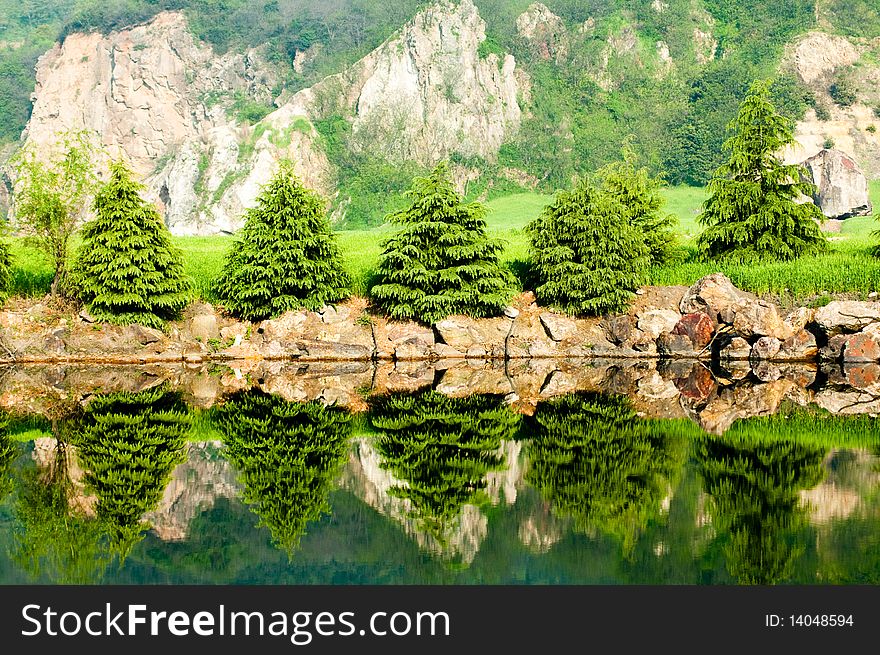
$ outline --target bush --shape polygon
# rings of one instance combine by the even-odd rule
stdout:
[[[815,204],[797,202],[801,196],[812,196],[815,188],[811,183],[805,182],[801,165],[784,165],[776,154],[793,142],[791,122],[777,113],[769,99],[769,83],[755,81],[741,106],[737,117],[728,127],[734,134],[724,143],[724,149],[729,152],[729,160],[717,169],[708,187],[710,195],[698,220],[706,228],[697,239],[697,246],[703,259],[723,258],[744,261],[763,259],[791,260],[805,253],[827,250],[827,242],[819,230],[819,222],[825,219]]]
[[[662,182],[657,178],[651,177],[645,168],[636,169],[629,157],[626,161],[612,163],[598,171],[596,177],[599,188],[620,202],[624,208],[631,226],[637,230],[643,237],[652,265],[662,265],[670,259],[675,241],[673,230],[676,220],[674,215],[661,212],[664,201],[660,193]]]
[[[631,223],[627,210],[617,198],[592,185],[589,180],[583,180],[571,191],[560,191],[553,202],[526,229],[530,241],[533,273],[536,280],[535,292],[538,300],[572,314],[595,315],[623,310],[643,280],[643,273],[650,263],[650,254],[644,238]]]
[[[856,101],[857,95],[855,84],[849,76],[845,75],[841,75],[829,88],[829,94],[837,105],[845,107],[850,106]]]
[[[278,316],[291,309],[304,308],[312,310],[348,298],[350,280],[343,268],[340,254],[325,213],[325,203],[317,194],[303,186],[293,172],[292,163],[285,161],[257,199],[257,206],[246,211],[245,223],[225,262],[222,274],[216,284],[216,293],[230,312],[239,318],[256,321]]]
[[[389,220],[402,226],[401,230],[383,244],[384,249],[377,271],[377,282],[369,292],[375,304],[394,319],[411,319],[431,323],[453,314],[464,314],[475,317],[499,315],[509,298],[513,284],[513,276],[499,262],[502,244],[486,236],[485,208],[479,203],[464,204],[450,182],[446,164],[440,164],[426,177],[416,177],[408,194],[410,206],[389,216]]]
[[[4,241],[0,241],[0,303],[4,302],[8,297],[12,279],[12,267],[13,259],[8,244]]]
[[[831,114],[829,108],[823,103],[817,103],[815,107],[815,113],[818,121],[827,121],[831,120]]]
[[[835,143],[833,139],[829,137],[830,138],[826,138],[823,142],[823,148],[826,149],[833,149],[835,145]]]
[[[143,187],[132,179],[130,171],[121,163],[113,163],[109,180],[96,195],[94,203],[96,218],[82,228],[83,241],[73,271],[73,281],[79,296],[97,320],[120,324],[137,323],[150,327],[161,327],[167,321],[176,317],[189,300],[190,284],[184,273],[182,253],[172,245],[170,236],[156,208],[138,195]]]

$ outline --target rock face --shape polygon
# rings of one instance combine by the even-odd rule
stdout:
[[[566,58],[568,49],[566,28],[561,18],[555,14],[543,3],[532,3],[527,10],[518,16],[516,21],[517,33],[530,44],[535,53],[543,60],[552,60],[558,63]]]
[[[807,84],[812,84],[820,80],[840,67],[852,65],[860,58],[860,52],[845,37],[833,35],[821,32],[811,32],[804,36],[796,45],[793,56],[795,69],[801,80]]]
[[[163,12],[146,24],[108,34],[72,34],[39,59],[34,108],[25,139],[39,148],[49,148],[63,129],[85,129],[98,134],[110,158],[124,157],[146,184],[148,197],[159,206],[172,233],[181,235],[232,232],[241,227],[244,209],[252,206],[262,184],[268,181],[281,157],[293,160],[296,172],[306,184],[328,195],[332,193],[329,164],[312,121],[339,113],[351,121],[354,145],[394,161],[413,160],[429,165],[454,153],[494,160],[500,145],[518,130],[520,119],[514,57],[491,54],[483,58],[477,50],[485,37],[485,24],[471,0],[456,3],[445,0],[425,8],[398,33],[343,73],[332,76],[285,99],[271,95],[277,81],[274,68],[261,55],[261,49],[219,56],[192,36],[182,13]],[[238,120],[232,104],[241,96],[277,108],[254,125]]]
[[[818,190],[812,198],[827,218],[840,219],[856,216],[870,215],[873,208],[869,199],[867,178],[853,159],[839,150],[825,149],[803,162]]]

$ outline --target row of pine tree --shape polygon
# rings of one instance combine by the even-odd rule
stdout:
[[[674,255],[673,217],[662,211],[661,183],[627,158],[580,180],[572,189],[559,191],[554,201],[526,228],[531,244],[530,281],[540,303],[576,315],[597,315],[623,310],[651,266],[665,263]],[[514,293],[515,279],[499,260],[504,246],[487,235],[486,208],[478,202],[466,203],[454,188],[446,164],[440,163],[428,176],[416,178],[408,194],[410,206],[387,217],[400,229],[385,242],[370,295],[374,308],[390,317],[432,323],[455,313],[481,317],[499,315]],[[706,259],[789,259],[828,248],[818,226],[823,217],[814,203],[799,202],[814,191],[797,166],[783,165],[778,154],[793,141],[791,124],[772,107],[768,82],[755,82],[730,127],[729,158],[713,177],[700,221],[705,227],[696,244]],[[351,286],[321,198],[298,181],[289,162],[282,162],[274,178],[263,188],[227,258],[214,290],[227,311],[242,320],[260,321],[297,308],[315,309],[347,299]],[[175,248],[156,208],[141,197],[142,188],[119,162],[94,200],[96,218],[83,228],[83,243],[71,272],[71,287],[97,320],[159,327],[178,315],[191,295],[180,252]],[[9,256],[4,249],[0,262],[8,282]]]

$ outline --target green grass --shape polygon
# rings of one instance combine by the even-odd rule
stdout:
[[[663,190],[667,210],[678,218],[680,249],[678,262],[647,271],[647,283],[689,285],[702,276],[717,271],[725,272],[738,287],[760,294],[773,295],[792,303],[807,303],[819,296],[844,293],[862,297],[873,291],[880,291],[880,260],[869,255],[869,248],[880,240],[870,234],[879,226],[870,216],[845,220],[840,234],[830,234],[832,251],[824,255],[803,257],[793,262],[774,262],[749,266],[696,261],[693,241],[700,229],[696,219],[705,196],[704,188],[670,187]],[[489,201],[487,218],[490,234],[504,243],[503,260],[522,280],[528,259],[528,241],[522,229],[554,198],[547,194],[520,193]],[[224,258],[233,241],[229,236],[175,237],[174,242],[184,251],[186,271],[192,277],[195,296],[210,301],[216,300],[211,292],[212,281],[221,273]],[[353,282],[354,294],[365,295],[382,250],[381,242],[396,230],[393,226],[385,225],[378,228],[337,232],[338,241]],[[14,259],[12,293],[21,296],[41,296],[48,292],[52,274],[45,257],[14,237],[11,242]],[[880,179],[870,182],[871,197],[875,207],[880,208]]]

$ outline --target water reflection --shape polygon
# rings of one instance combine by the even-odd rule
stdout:
[[[350,415],[346,410],[313,402],[301,403],[289,402],[257,390],[236,393],[217,409],[215,420],[226,446],[225,455],[240,472],[244,487],[243,498],[260,517],[260,524],[269,529],[274,545],[292,556],[309,523],[317,520],[330,509],[327,499],[345,456],[350,429]]]
[[[282,368],[253,376],[203,375],[197,387],[157,376],[113,374],[106,384],[113,392],[72,394],[74,373],[44,379],[55,390],[42,396],[45,418],[34,417],[33,394],[15,405],[23,410],[0,415],[0,582],[497,583],[783,583],[876,581],[880,574],[880,472],[876,415],[849,412],[880,387],[861,373],[862,391],[853,392],[840,379],[804,388],[789,378],[721,383],[703,366],[622,363],[602,368],[555,362],[551,371],[529,372],[531,395],[503,392],[507,373],[487,364],[473,377],[464,369],[435,375],[434,388],[423,386],[424,372],[412,373],[419,386],[391,393],[391,377],[343,394],[346,376],[302,375]]]

